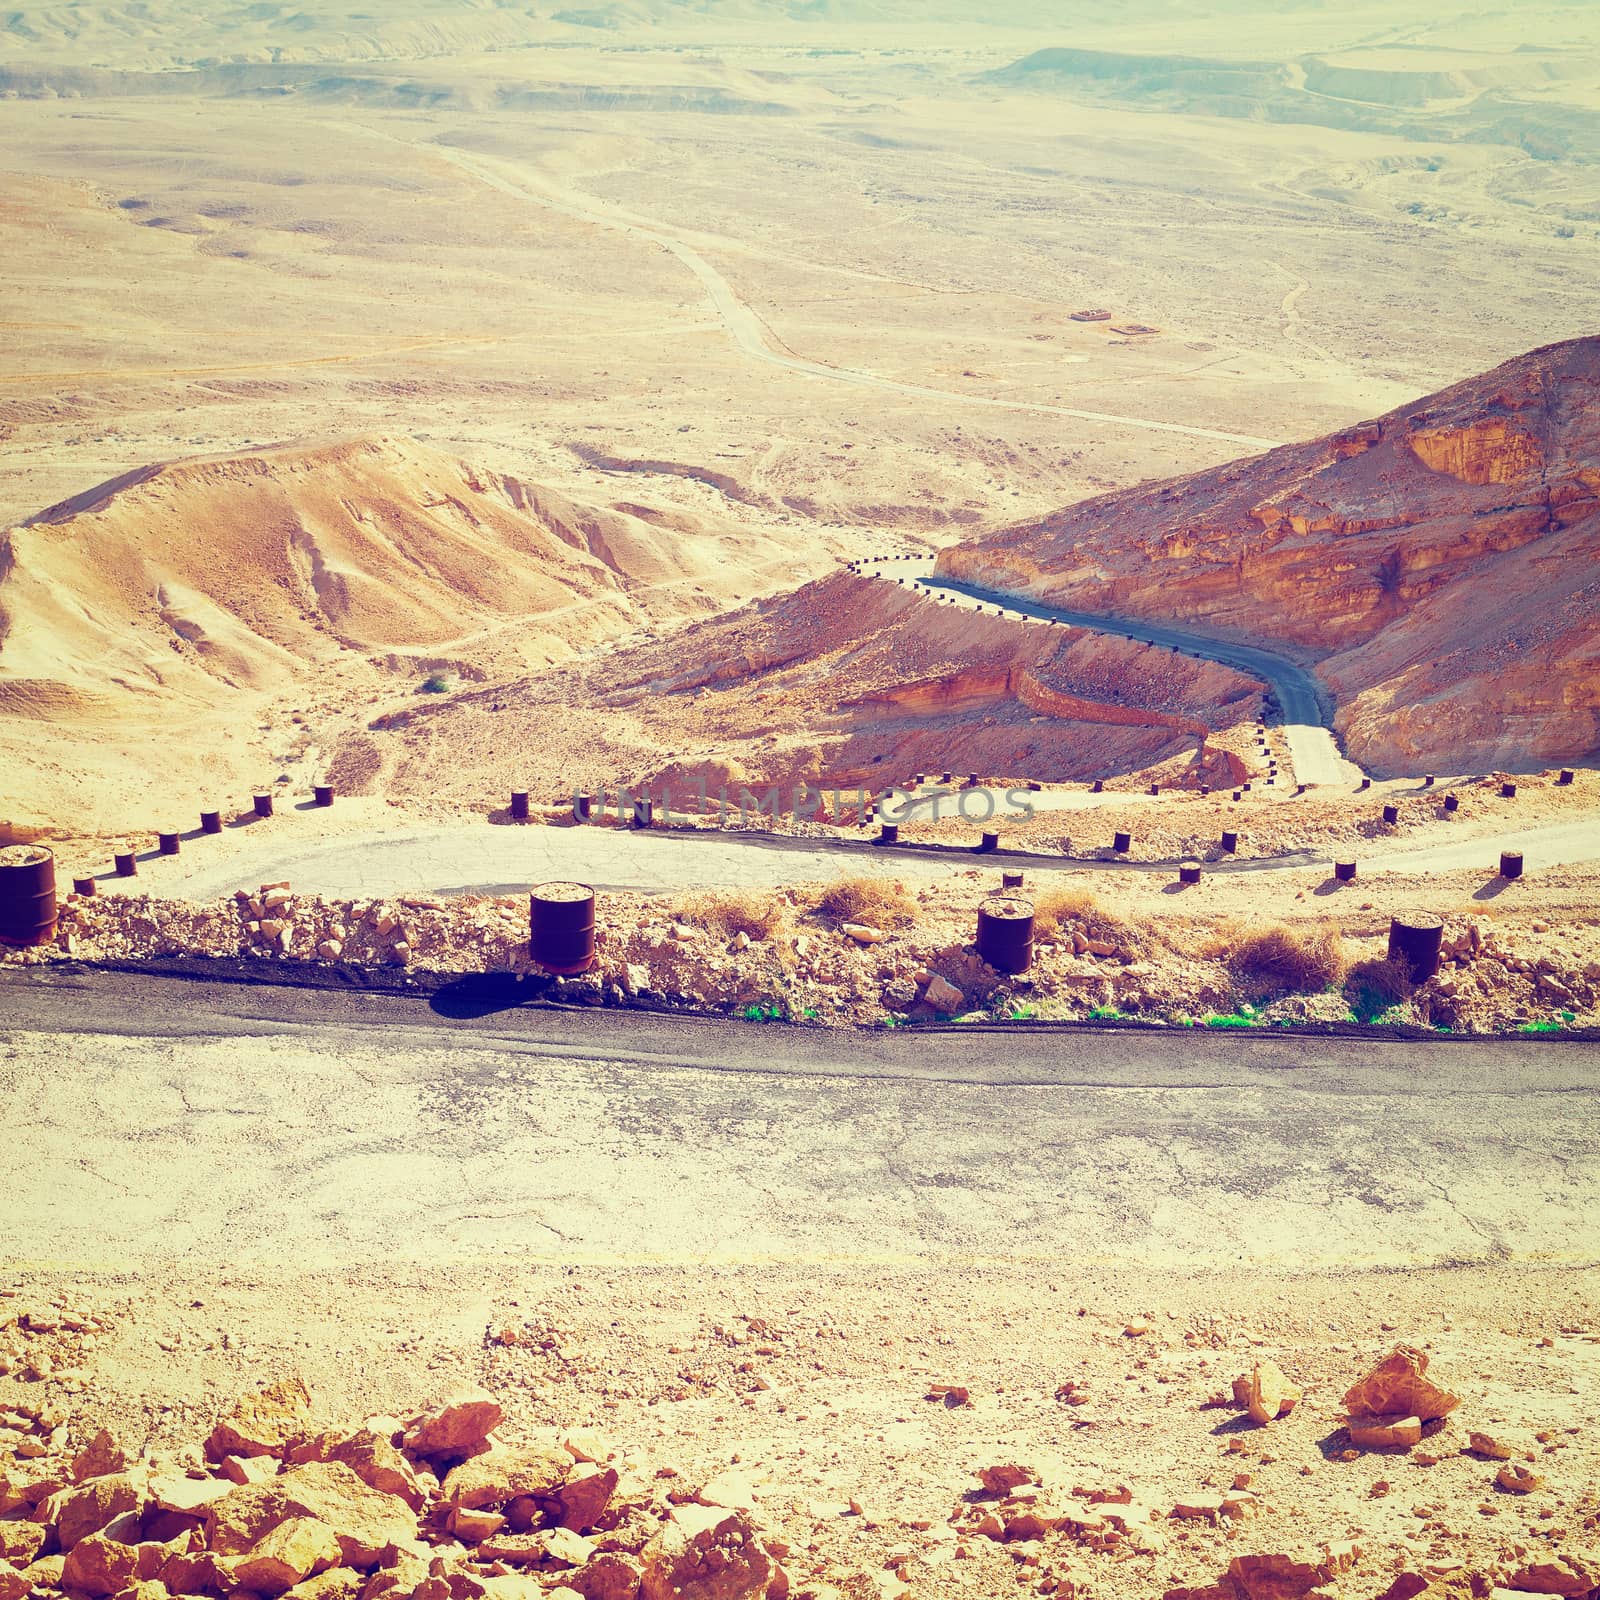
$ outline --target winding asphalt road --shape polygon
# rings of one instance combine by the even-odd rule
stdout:
[[[1009,1260],[1310,1270],[1383,1269],[1488,1261],[1593,1262],[1600,1188],[1600,1046],[1539,1041],[1406,1043],[1318,1038],[935,1029],[873,1034],[758,1027],[630,1013],[517,1009],[508,983],[435,998],[204,984],[154,976],[18,968],[0,974],[0,1134],[7,1142],[7,1201],[0,1213],[0,1258],[133,1270],[156,1261],[294,1261],[302,1267],[411,1260],[798,1261]]]
[[[891,580],[903,577],[907,584],[933,595],[946,595],[973,608],[993,607],[1007,614],[1060,623],[1142,641],[1227,665],[1269,684],[1277,698],[1296,780],[1311,785],[1356,785],[1364,773],[1340,752],[1330,727],[1330,706],[1325,691],[1311,672],[1286,656],[1260,647],[1219,639],[1159,623],[1063,608],[1027,597],[986,588],[936,573],[931,560],[891,557],[862,561],[859,569]]]

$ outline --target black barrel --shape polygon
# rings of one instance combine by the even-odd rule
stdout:
[[[582,823],[590,820],[592,812],[592,797],[584,792],[574,796],[573,811],[574,818]]]
[[[647,829],[651,827],[653,822],[653,801],[648,797],[642,797],[634,800],[632,816],[632,826],[636,829]]]
[[[1336,881],[1345,882],[1355,881],[1357,874],[1357,863],[1353,860],[1348,861],[1339,861],[1334,864],[1334,877]]]
[[[953,776],[952,772],[946,771],[941,776],[941,783],[947,785],[951,782]]]
[[[1499,872],[1500,877],[1507,880],[1519,879],[1523,873],[1523,855],[1519,852],[1502,852],[1500,857]]]
[[[1092,782],[1091,792],[1097,794],[1102,793],[1104,788],[1103,780],[1097,779]]]
[[[200,821],[203,834],[210,835],[216,835],[222,832],[221,814],[217,811],[205,811],[200,814]]]
[[[1007,871],[1002,873],[1002,886],[1006,889],[1019,889],[1023,886],[1024,874],[1020,871]]]
[[[1250,781],[1246,781],[1241,786],[1242,791],[1246,792],[1250,792],[1253,786]]]
[[[1199,793],[1203,796],[1207,796],[1211,791],[1211,786],[1208,784],[1202,784],[1199,789]]]
[[[1153,783],[1149,786],[1148,793],[1152,796],[1158,796],[1160,792],[1160,785],[1157,783]]]
[[[1114,836],[1113,850],[1118,853],[1125,853],[1131,849],[1131,835],[1126,832],[1116,832]]]
[[[1202,869],[1200,863],[1190,862],[1180,864],[1179,872],[1179,883],[1186,885],[1195,885],[1200,883],[1202,875]]]
[[[976,773],[969,773],[966,782],[966,787],[977,787],[979,784],[979,775]]]
[[[1515,782],[1507,781],[1502,783],[1500,793],[1503,798],[1515,798],[1517,791],[1517,786]]]
[[[510,798],[510,815],[513,820],[522,821],[529,820],[529,793],[522,791],[512,791]]]
[[[993,853],[999,846],[999,836],[997,832],[986,831],[981,834],[980,842],[975,846],[977,853]]]
[[[255,816],[259,818],[270,818],[273,814],[273,797],[269,794],[258,794],[253,797],[253,808]]]
[[[1033,902],[1023,896],[997,893],[980,904],[977,925],[977,950],[981,958],[997,971],[1009,974],[1019,974],[1027,970],[1032,961],[1035,914]]]
[[[1424,776],[1422,787],[1426,788],[1430,788],[1434,786],[1437,777],[1431,773]]]
[[[313,790],[314,800],[314,806],[327,808],[333,804],[334,796],[334,788],[330,785],[315,785]]]
[[[137,863],[135,854],[131,852],[119,852],[114,854],[114,868],[117,876],[126,878],[137,876]]]
[[[883,823],[876,842],[880,844],[893,844],[898,842],[899,833],[897,824]]]
[[[1558,785],[1565,786],[1571,785],[1574,781],[1574,769],[1561,769],[1556,780]]]
[[[1232,801],[1237,802],[1242,799],[1242,791],[1237,789],[1232,792],[1231,797]]]
[[[1358,787],[1360,791],[1365,791],[1371,787],[1371,778],[1363,776]]]
[[[1225,831],[1221,834],[1220,845],[1221,850],[1226,853],[1236,853],[1238,845],[1238,835],[1236,831]]]
[[[81,877],[74,879],[73,893],[82,897],[93,897],[96,892],[96,880],[92,877]]]
[[[555,975],[571,975],[587,971],[594,963],[595,927],[595,893],[590,886],[573,882],[552,882],[537,886],[530,892],[530,954],[535,962]]]
[[[54,939],[57,923],[57,902],[54,854],[47,848],[37,844],[0,846],[0,944],[27,947],[43,945]]]
[[[1444,811],[1448,813],[1454,813],[1459,808],[1459,798],[1455,793],[1445,795],[1443,806]]]
[[[1412,983],[1420,984],[1434,976],[1439,968],[1443,923],[1438,917],[1424,912],[1392,918],[1387,953],[1389,960],[1405,963]]]
[[[180,851],[180,838],[177,832],[159,832],[158,837],[158,851],[161,856],[177,856]]]
[[[1382,810],[1382,821],[1386,824],[1392,825],[1397,823],[1399,819],[1399,813],[1398,806],[1393,804],[1386,804]]]

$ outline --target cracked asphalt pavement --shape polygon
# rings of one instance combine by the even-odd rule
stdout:
[[[1515,1261],[1584,1266],[1600,1254],[1593,1218],[1600,1213],[1600,1046],[1552,1041],[1403,1043],[1360,1039],[1107,1032],[936,1030],[872,1034],[762,1027],[622,1013],[477,1006],[460,1016],[420,995],[343,994],[132,974],[30,970],[0,980],[0,1094],[8,1169],[0,1249],[10,1261],[127,1269],[221,1259],[322,1268],[382,1260],[707,1262],[1038,1261],[1345,1271]]]

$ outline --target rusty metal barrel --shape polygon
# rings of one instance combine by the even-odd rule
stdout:
[[[980,842],[975,848],[978,853],[992,853],[999,848],[999,833],[992,831],[986,831],[981,834]]]
[[[1345,882],[1355,881],[1357,874],[1357,864],[1354,860],[1336,861],[1334,867],[1334,877],[1336,881]]]
[[[951,771],[946,771],[941,776],[940,783],[947,785],[952,781],[953,775]]]
[[[253,797],[253,810],[256,817],[265,819],[273,816],[273,798],[271,794],[258,794]]]
[[[1432,788],[1436,781],[1436,774],[1429,773],[1424,776],[1422,784],[1422,788]]]
[[[1453,813],[1457,811],[1459,806],[1459,797],[1454,793],[1445,795],[1443,806],[1444,811],[1448,813]]]
[[[1241,784],[1242,792],[1249,792],[1252,790],[1253,786],[1252,782],[1248,781]]]
[[[1358,787],[1360,791],[1367,791],[1371,786],[1371,778],[1364,776],[1361,780]]]
[[[1436,974],[1439,967],[1443,928],[1442,919],[1428,913],[1410,913],[1403,917],[1397,916],[1391,919],[1387,954],[1389,959],[1405,964],[1411,983],[1422,984]]]
[[[1515,782],[1507,781],[1502,783],[1500,790],[1501,797],[1506,798],[1514,798],[1517,793],[1517,785]]]
[[[1091,793],[1099,794],[1103,792],[1104,788],[1103,780],[1097,779],[1092,782]]]
[[[118,877],[129,878],[137,875],[137,861],[134,852],[116,852],[114,856],[114,870]]]
[[[979,786],[979,774],[975,773],[970,773],[967,775],[965,787],[971,788]]]
[[[899,824],[885,823],[881,825],[876,842],[880,844],[894,844],[898,842],[899,836]]]
[[[529,820],[529,793],[524,791],[512,791],[510,797],[510,815],[512,820],[521,821]]]
[[[1118,853],[1125,853],[1131,849],[1131,834],[1119,831],[1114,834],[1113,850]]]
[[[530,955],[535,962],[555,975],[574,975],[588,970],[594,963],[595,929],[595,894],[592,887],[577,882],[557,881],[536,886],[530,893]]]
[[[1571,785],[1574,781],[1575,774],[1573,769],[1561,769],[1556,780],[1557,784],[1561,786],[1566,786]]]
[[[180,835],[176,832],[158,832],[158,851],[161,856],[177,856],[180,851]]]
[[[1161,793],[1159,783],[1151,783],[1147,792],[1152,796],[1157,796]]]
[[[653,800],[648,797],[640,797],[633,802],[631,825],[636,829],[647,829],[651,827],[653,822]]]
[[[573,809],[573,815],[576,820],[582,822],[588,822],[592,815],[592,797],[586,793],[580,793],[574,796]]]
[[[334,788],[330,785],[314,785],[313,790],[314,806],[323,808],[332,806],[334,798]]]
[[[73,880],[73,893],[82,897],[93,897],[96,892],[96,880],[92,877],[78,877]]]
[[[1242,790],[1235,789],[1231,795],[1231,800],[1236,803],[1242,799]]]
[[[1184,885],[1195,885],[1201,883],[1202,873],[1201,863],[1195,862],[1185,862],[1180,864],[1179,873],[1179,882]]]
[[[202,833],[208,835],[217,835],[221,833],[223,828],[220,812],[214,811],[203,811],[200,815],[200,822]]]
[[[1229,830],[1221,832],[1220,847],[1224,853],[1236,853],[1238,845],[1238,835],[1236,831]]]
[[[28,947],[46,944],[54,938],[57,924],[57,899],[54,854],[42,845],[25,844],[0,847],[0,944]]]
[[[1382,820],[1385,824],[1392,825],[1397,823],[1399,819],[1399,810],[1396,804],[1386,804],[1382,809]]]
[[[1519,879],[1523,875],[1524,865],[1522,852],[1501,852],[1498,875],[1505,880]]]
[[[1024,882],[1024,874],[1020,871],[1005,871],[1002,875],[1002,886],[1006,889],[1021,889]]]
[[[1035,909],[1032,901],[1020,895],[1001,893],[989,897],[980,904],[977,923],[977,951],[981,958],[997,971],[1013,975],[1025,972],[1031,964],[1033,953]]]

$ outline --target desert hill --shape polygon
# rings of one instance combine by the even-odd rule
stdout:
[[[48,816],[92,803],[72,775],[113,779],[118,758],[145,784],[158,781],[147,758],[152,741],[163,751],[162,773],[189,760],[215,767],[223,736],[204,732],[206,719],[221,719],[231,742],[271,698],[345,684],[355,705],[413,690],[426,669],[445,666],[471,676],[547,665],[649,622],[721,609],[805,572],[806,560],[757,534],[635,504],[625,511],[589,506],[403,438],[370,438],[316,447],[285,447],[142,468],[60,503],[0,536],[0,752],[18,752],[0,822],[32,810],[18,788],[42,784],[34,800]],[[37,736],[48,721],[50,750],[41,754]],[[171,738],[175,721],[189,737]]]
[[[1339,702],[1338,723],[1353,758],[1381,772],[1437,765],[1481,768],[1583,758],[1600,742],[1600,337],[1549,346],[1374,421],[1232,465],[1081,502],[1039,522],[1015,525],[941,553],[940,570],[969,581],[1090,609],[1183,623],[1301,648]]]
[[[843,572],[625,650],[588,667],[581,682],[549,674],[465,690],[446,701],[419,701],[378,731],[357,733],[335,756],[340,776],[383,763],[391,796],[481,802],[482,794],[522,787],[555,804],[579,788],[614,790],[619,782],[659,797],[669,787],[680,810],[692,785],[814,785],[875,790],[926,770],[1056,781],[1131,772],[1163,764],[1173,780],[1222,782],[1236,776],[1215,747],[1196,760],[1208,733],[1249,719],[1260,685],[1226,668],[1105,635],[1011,621],[941,604],[921,591]]]

